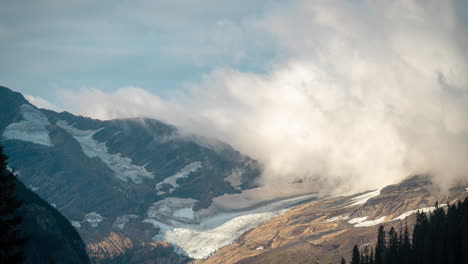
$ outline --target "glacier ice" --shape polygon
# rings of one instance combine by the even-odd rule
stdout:
[[[67,122],[60,120],[56,124],[65,130],[73,136],[80,144],[85,154],[89,157],[99,157],[114,173],[116,177],[125,182],[131,181],[138,184],[142,182],[143,178],[154,178],[154,175],[146,170],[145,166],[140,166],[132,164],[132,160],[127,157],[122,157],[121,153],[113,154],[109,153],[105,142],[98,142],[92,137],[102,129],[95,130],[80,130],[68,124]]]
[[[4,139],[13,139],[25,141],[34,143],[50,147],[53,146],[50,139],[48,131],[46,127],[50,124],[46,116],[40,111],[32,106],[28,104],[24,104],[20,106],[20,113],[22,114],[23,120],[19,122],[8,125],[5,129],[3,135]]]
[[[264,222],[287,211],[290,207],[299,202],[312,199],[318,197],[314,194],[308,195],[271,202],[253,209],[230,211],[226,211],[211,207],[210,210],[204,211],[193,212],[192,208],[196,201],[192,199],[172,198],[166,198],[163,200],[155,203],[148,210],[147,217],[144,221],[160,229],[159,233],[152,239],[157,240],[163,240],[173,245],[177,254],[183,254],[195,259],[204,259],[211,255],[220,248],[232,243],[244,233]]]
[[[180,186],[177,184],[177,180],[179,179],[188,177],[191,173],[196,171],[201,168],[202,168],[202,166],[201,162],[197,161],[191,163],[187,165],[174,175],[168,177],[161,182],[158,183],[155,187],[156,190],[158,195],[161,195],[167,193],[164,191],[159,190],[166,184],[173,186],[169,189],[169,193],[171,193]]]

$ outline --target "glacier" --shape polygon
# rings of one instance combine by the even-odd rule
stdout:
[[[132,164],[132,160],[127,157],[122,157],[121,153],[114,154],[110,154],[106,145],[106,142],[98,142],[92,137],[102,129],[95,130],[80,130],[70,125],[66,121],[60,120],[56,124],[72,135],[80,144],[84,153],[90,158],[99,157],[114,173],[116,177],[125,182],[131,181],[137,184],[142,183],[143,178],[154,178],[154,175],[146,170],[145,166],[140,166]]]
[[[213,206],[207,209],[201,210],[197,212],[193,212],[192,208],[197,201],[193,199],[177,198],[166,198],[153,204],[148,210],[147,217],[144,222],[149,223],[160,230],[153,240],[162,240],[167,242],[174,246],[176,253],[188,256],[195,259],[205,259],[221,248],[232,243],[244,233],[261,224],[287,211],[294,205],[300,202],[317,198],[317,194],[310,194],[297,197],[272,202],[252,209],[231,211],[222,210]]]
[[[5,129],[3,134],[3,138],[8,139],[14,139],[33,143],[49,147],[53,146],[49,136],[49,133],[46,127],[50,124],[46,116],[40,111],[32,106],[28,104],[24,104],[20,106],[20,112],[24,120],[8,125]]]

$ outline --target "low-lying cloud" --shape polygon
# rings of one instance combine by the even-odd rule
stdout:
[[[369,189],[396,182],[411,174],[430,173],[444,187],[468,179],[468,75],[467,54],[463,47],[467,42],[466,26],[456,11],[456,1],[418,0],[374,1],[297,1],[293,4],[272,10],[242,26],[249,26],[272,36],[277,42],[279,55],[272,59],[264,73],[245,72],[230,68],[217,69],[203,77],[202,81],[167,99],[163,99],[140,88],[128,87],[109,93],[94,89],[83,89],[77,92],[62,89],[61,94],[66,106],[74,112],[102,119],[130,117],[153,117],[176,125],[187,131],[221,139],[264,164],[263,183],[304,181],[331,191],[342,192]]]

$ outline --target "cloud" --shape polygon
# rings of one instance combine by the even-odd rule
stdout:
[[[28,95],[24,95],[24,96],[30,103],[39,108],[41,108],[55,111],[59,112],[62,111],[59,107],[51,103],[45,99],[39,96]]]
[[[78,99],[72,108],[77,112],[104,119],[122,117],[150,116],[172,123],[188,131],[217,138],[228,142],[241,151],[261,161],[265,167],[262,180],[265,184],[300,181],[330,192],[342,192],[363,190],[397,182],[410,174],[429,173],[444,187],[468,179],[468,118],[468,99],[467,54],[459,43],[466,43],[466,28],[455,9],[453,1],[425,1],[407,0],[385,1],[318,1],[298,1],[270,11],[236,27],[255,27],[274,39],[281,55],[273,59],[264,73],[252,73],[229,68],[219,68],[204,76],[201,82],[190,85],[186,91],[164,100],[139,88],[124,88],[108,93],[95,89],[86,89],[79,92],[65,92],[68,103]]]

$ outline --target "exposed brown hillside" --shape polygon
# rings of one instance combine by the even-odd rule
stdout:
[[[338,263],[342,256],[349,257],[354,244],[363,245],[374,242],[379,224],[379,219],[386,226],[400,227],[406,220],[410,225],[414,220],[414,213],[405,220],[392,220],[412,210],[431,207],[438,201],[442,204],[450,203],[460,199],[464,199],[467,195],[464,188],[454,188],[447,194],[440,193],[433,187],[427,177],[417,176],[396,185],[389,186],[381,190],[380,194],[368,200],[363,204],[352,205],[356,202],[356,196],[341,197],[316,201],[301,205],[261,225],[245,234],[235,243],[221,249],[208,259],[194,262],[198,264],[263,263],[313,263],[317,260],[321,263]],[[367,217],[361,224],[370,226],[359,227],[348,222]]]

